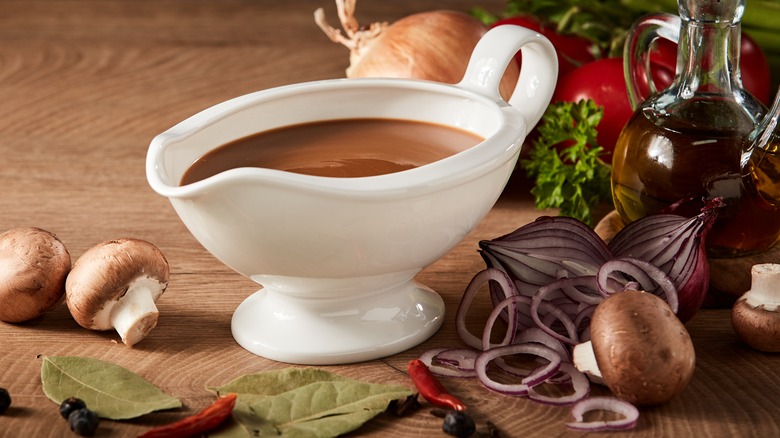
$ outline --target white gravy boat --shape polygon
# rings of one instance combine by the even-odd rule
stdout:
[[[384,357],[416,346],[434,334],[443,323],[444,305],[440,295],[414,280],[415,275],[459,243],[494,205],[515,166],[525,135],[539,120],[550,101],[558,73],[554,48],[544,37],[520,26],[500,26],[489,31],[476,46],[462,82],[454,85],[406,79],[337,79],[285,86],[237,97],[202,111],[153,138],[147,155],[146,170],[149,184],[157,193],[168,198],[182,221],[202,246],[227,266],[263,286],[235,309],[231,329],[237,342],[252,353],[278,361],[316,365],[347,363]],[[178,183],[189,166],[205,153],[226,143],[272,128],[314,121],[347,118],[385,118],[424,121],[466,130],[486,139],[474,147],[436,162],[401,172],[361,178],[320,177],[262,168],[236,168],[182,187]],[[499,81],[514,54],[522,48],[523,66],[513,95],[506,104],[498,94]]]

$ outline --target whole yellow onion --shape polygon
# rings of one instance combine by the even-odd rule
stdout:
[[[323,8],[315,10],[315,22],[332,41],[342,44],[350,49],[350,64],[346,71],[347,78],[371,77],[411,78],[452,84],[460,81],[465,73],[472,52],[480,38],[487,32],[487,28],[475,18],[459,11],[440,10],[418,13],[407,16],[391,24],[380,22],[361,28],[354,17],[356,0],[336,0],[339,16],[344,32],[327,25]],[[513,61],[507,68],[500,86],[500,94],[507,100],[517,82],[519,71],[518,67]]]

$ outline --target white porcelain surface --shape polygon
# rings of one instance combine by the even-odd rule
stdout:
[[[236,309],[232,323],[234,338],[247,350],[270,359],[293,363],[330,364],[370,360],[399,352],[423,342],[440,328],[445,310],[438,294],[414,281],[414,276],[457,244],[493,206],[512,172],[526,133],[539,120],[551,97],[557,72],[554,50],[544,37],[520,27],[502,25],[487,33],[475,50],[464,79],[457,85],[398,79],[341,79],[297,84],[249,94],[224,102],[189,118],[153,139],[147,158],[147,177],[153,190],[168,198],[182,221],[205,248],[227,266],[263,286]],[[432,122],[468,130],[486,138],[482,143],[451,157],[412,170],[367,178],[325,178],[257,168],[233,169],[184,187],[177,184],[186,168],[200,156],[224,143],[271,128],[316,120],[368,117],[397,118]],[[518,85],[509,105],[498,97],[498,82],[514,53],[522,47],[524,61]]]

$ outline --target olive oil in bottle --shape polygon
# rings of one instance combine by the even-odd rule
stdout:
[[[697,214],[708,199],[720,198],[724,204],[719,210],[718,217],[707,239],[707,246],[712,256],[734,256],[764,250],[773,244],[780,228],[780,210],[767,203],[757,192],[758,188],[749,177],[743,175],[741,164],[746,135],[753,127],[753,121],[735,104],[724,101],[692,101],[678,109],[684,117],[660,117],[649,108],[635,114],[620,137],[613,162],[612,185],[614,203],[623,220],[632,221],[649,214],[668,212],[689,216]],[[777,172],[778,168],[768,169],[765,164],[753,176],[765,170]]]
[[[769,112],[749,136],[748,144],[742,159],[743,165],[743,173],[755,189],[759,197],[767,204],[767,208],[780,208],[780,87]]]
[[[747,162],[746,170],[752,184],[755,188],[758,196],[767,204],[767,208],[773,208],[780,209],[780,151],[777,143],[769,146],[766,150],[756,151],[751,155]]]

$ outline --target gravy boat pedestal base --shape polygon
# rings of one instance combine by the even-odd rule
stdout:
[[[404,351],[421,343],[437,332],[443,322],[445,309],[443,300],[436,292],[414,281],[407,281],[399,285],[369,293],[350,293],[339,297],[311,298],[266,286],[250,296],[235,310],[232,320],[232,332],[237,343],[247,350],[260,356],[282,362],[315,365],[331,365],[372,360]]]

